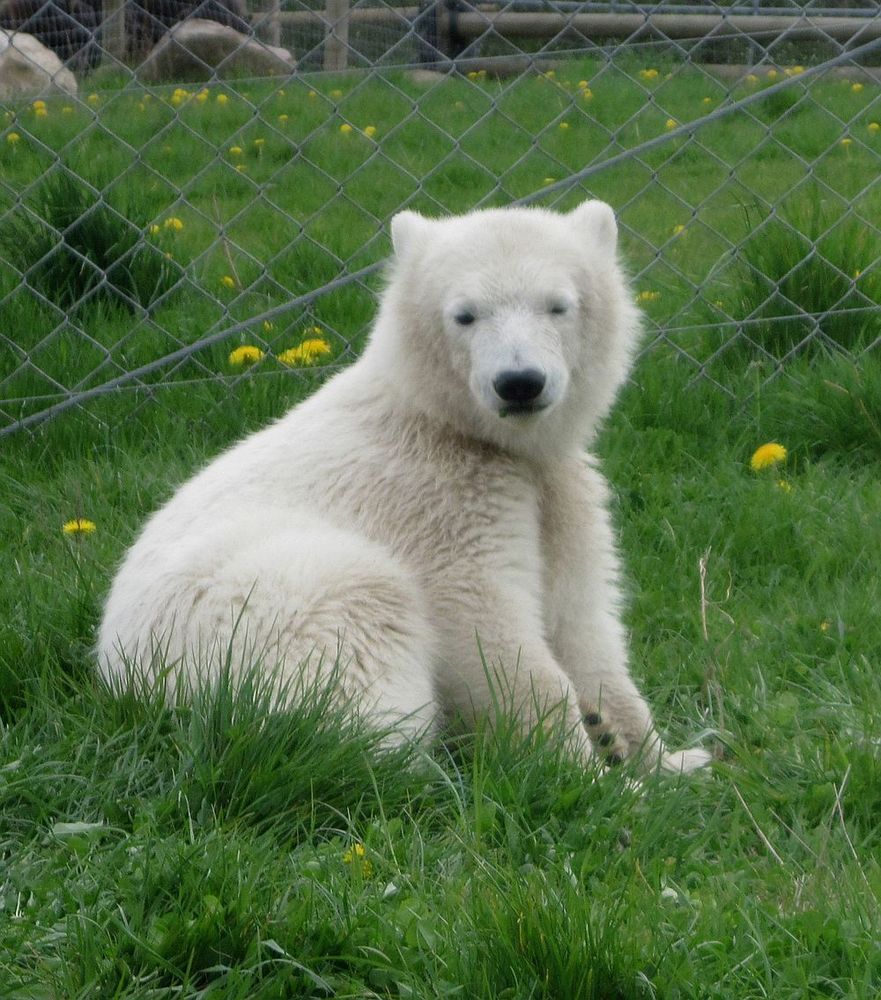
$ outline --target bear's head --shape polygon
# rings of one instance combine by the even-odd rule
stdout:
[[[639,313],[617,259],[617,229],[613,211],[602,202],[588,201],[566,215],[535,208],[492,209],[432,221],[407,210],[395,216],[391,225],[395,258],[366,357],[381,367],[399,399],[469,435],[519,453],[541,454],[583,445],[610,407],[627,372],[639,332]]]

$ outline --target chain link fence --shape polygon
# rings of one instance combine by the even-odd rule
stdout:
[[[589,195],[609,201],[618,212],[638,300],[649,318],[649,346],[734,396],[825,351],[871,360],[881,335],[881,193],[881,11],[871,2],[664,4],[435,0],[411,5],[364,0],[268,0],[252,10],[233,0],[3,0],[0,20],[0,435],[14,433],[75,407],[112,426],[146,401],[205,390],[215,400],[246,385],[269,384],[349,360],[357,353],[372,314],[390,217],[404,206],[434,214],[496,204],[537,203],[564,208]]]

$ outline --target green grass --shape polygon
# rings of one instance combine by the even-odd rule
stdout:
[[[695,364],[719,349],[689,283],[704,279],[743,289],[725,253],[745,235],[744,209],[792,190],[802,168],[783,147],[814,157],[829,137],[832,151],[812,161],[829,210],[849,199],[869,218],[878,195],[860,191],[878,150],[836,145],[826,107],[865,129],[878,94],[817,84],[814,107],[776,102],[700,135],[722,163],[681,141],[590,184],[620,208],[639,289],[662,293],[645,307],[670,338],[647,351],[598,443],[612,485],[629,590],[634,671],[673,745],[700,736],[720,752],[710,771],[681,779],[581,772],[549,737],[525,742],[511,730],[451,740],[422,752],[381,754],[374,737],[335,715],[319,694],[284,716],[268,714],[259,682],[237,701],[222,687],[189,708],[111,696],[95,681],[90,647],[111,572],[147,514],[213,453],[308,393],[325,375],[316,369],[293,376],[269,357],[245,379],[225,366],[230,343],[206,351],[155,397],[129,390],[4,442],[0,457],[0,530],[7,558],[0,584],[0,996],[7,998],[506,998],[873,998],[881,992],[880,683],[877,669],[881,498],[881,360],[870,350],[857,360],[818,351],[792,358],[782,379],[763,355],[705,368],[731,392],[699,376]],[[3,328],[41,370],[15,376],[18,356],[1,355],[7,391],[52,392],[54,381],[100,379],[199,337],[213,323],[249,316],[338,273],[337,258],[362,263],[384,253],[377,222],[413,192],[408,177],[428,177],[415,205],[467,209],[502,175],[501,202],[606,151],[609,129],[630,145],[722,98],[704,78],[660,76],[649,106],[620,70],[574,63],[557,77],[504,84],[456,79],[426,91],[402,79],[291,81],[284,94],[258,84],[176,110],[155,91],[139,120],[140,93],[103,91],[94,121],[87,106],[37,119],[25,108],[8,128],[40,134],[45,145],[0,142],[6,203],[33,192],[52,156],[89,124],[83,155],[125,205],[127,191],[186,275],[182,286],[139,325],[106,304],[70,318],[19,294],[13,272],[1,277]],[[350,288],[248,339],[286,348],[314,322],[357,348],[373,307],[370,291]],[[788,447],[786,464],[758,475],[748,469],[753,449],[770,440]],[[529,133],[550,127],[521,166],[526,139],[497,116],[470,131],[494,101]],[[465,143],[470,161],[432,128],[406,119],[411,105]],[[339,136],[340,117],[382,130],[380,152],[361,135]],[[247,173],[213,160],[212,143],[241,146]],[[65,537],[60,525],[77,516],[96,521],[95,534]],[[581,118],[577,81],[592,80],[591,119]],[[767,145],[762,128],[792,107]],[[794,219],[814,188],[788,200]],[[265,186],[256,207],[243,215],[257,180]],[[136,165],[120,138],[146,149]],[[338,183],[350,201],[327,207]],[[740,183],[724,180],[735,159]],[[236,289],[219,284],[235,270]]]
[[[128,238],[139,233],[140,261],[163,274],[138,278],[125,300],[151,309],[108,309],[100,299],[72,312],[67,306],[64,281],[46,280],[14,251],[0,253],[0,325],[12,348],[0,355],[0,398],[7,420],[37,412],[72,388],[88,388],[162,356],[206,333],[245,321],[388,253],[382,223],[402,205],[434,213],[508,202],[666,132],[667,121],[692,122],[723,104],[730,94],[722,82],[660,62],[654,79],[640,79],[641,62],[580,59],[566,63],[553,78],[537,74],[501,81],[453,77],[419,85],[404,74],[296,77],[282,84],[256,81],[201,89],[142,88],[124,77],[80,101],[51,99],[40,114],[29,104],[10,108],[0,140],[0,221],[8,231],[66,164],[100,194],[92,219],[112,217]],[[844,336],[858,317],[865,341],[875,333],[874,309],[880,298],[877,230],[881,196],[871,182],[881,150],[879,87],[868,84],[855,93],[847,81],[831,80],[793,88],[598,174],[558,201],[565,208],[587,194],[606,199],[617,208],[638,289],[657,296],[646,306],[651,322],[721,381],[734,382],[743,358],[741,328],[773,367],[799,338],[778,313],[835,309],[846,313],[829,340],[851,346],[860,338]],[[340,361],[356,353],[372,308],[370,290],[356,284],[202,353],[146,381],[199,380],[215,373],[232,376],[225,359],[236,343],[255,342],[270,354],[260,372],[283,374],[272,357],[299,342],[313,324],[324,328]],[[803,266],[777,294],[774,287],[804,255],[805,239],[816,236],[828,267]],[[87,247],[52,259],[106,266],[112,257]],[[741,84],[730,96],[737,99],[768,85],[765,79]],[[125,243],[118,272],[126,275],[132,249]],[[759,225],[775,209],[783,221]],[[744,274],[746,257],[759,269]],[[589,99],[578,83],[590,82]]]

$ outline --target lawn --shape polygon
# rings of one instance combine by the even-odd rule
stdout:
[[[626,251],[649,318],[648,350],[596,445],[611,482],[628,583],[634,669],[671,744],[698,740],[718,752],[711,769],[686,778],[581,772],[548,737],[527,742],[510,731],[451,738],[424,751],[390,755],[315,698],[295,714],[268,715],[258,688],[234,702],[220,689],[188,709],[112,697],[95,681],[89,649],[111,571],[147,513],[208,457],[308,392],[326,376],[322,368],[290,369],[275,357],[320,325],[340,363],[357,350],[373,306],[370,284],[329,294],[304,311],[202,352],[151,397],[128,390],[4,440],[0,458],[0,531],[8,554],[0,584],[0,996],[5,998],[188,997],[737,998],[876,997],[881,989],[881,837],[881,681],[876,667],[881,546],[881,363],[871,349],[854,362],[834,345],[863,350],[875,336],[861,309],[799,351],[800,326],[781,336],[772,306],[763,314],[743,259],[767,266],[759,250],[726,260],[770,198],[806,228],[849,203],[870,218],[878,196],[865,182],[877,160],[876,92],[833,81],[814,85],[807,106],[777,103],[698,132],[701,145],[680,139],[589,185],[620,209]],[[0,145],[6,206],[77,136],[76,116],[95,116],[88,134],[66,153],[102,176],[145,235],[180,266],[181,286],[142,314],[103,300],[68,312],[18,291],[10,269],[2,275],[2,330],[62,385],[93,384],[222,324],[244,319],[387,252],[379,224],[409,194],[425,210],[464,210],[486,196],[501,203],[606,153],[609,131],[629,147],[725,97],[697,74],[652,77],[647,103],[636,68],[571,64],[564,72],[500,84],[480,78],[420,87],[404,78],[295,80],[281,89],[255,84],[189,99],[108,89],[72,111],[20,109]],[[4,412],[15,416],[39,409],[7,399],[59,389],[4,351]],[[261,343],[269,353],[250,373],[229,368],[228,352],[239,343]],[[789,449],[785,462],[756,473],[749,466],[754,449],[773,440]],[[94,521],[94,533],[64,534],[62,524],[78,517]],[[832,223],[828,257],[851,251],[855,238],[835,238]],[[859,280],[870,290],[876,255],[870,242]],[[731,332],[749,314],[749,340]],[[785,377],[765,380],[788,354]]]

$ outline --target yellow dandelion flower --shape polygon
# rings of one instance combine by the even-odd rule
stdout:
[[[236,281],[232,276],[228,275],[221,276],[220,282],[222,286],[228,289],[232,289],[236,288]]]
[[[477,71],[469,71],[466,75],[469,80],[474,81],[478,80],[478,75]]]
[[[234,367],[241,367],[254,364],[259,361],[264,357],[264,353],[259,347],[252,345],[242,345],[231,352],[228,358],[228,363]]]
[[[592,91],[589,87],[585,88],[581,92],[583,100],[591,100],[594,96]]]
[[[279,115],[277,120],[282,124],[287,123],[289,119],[289,115],[284,114]]]
[[[659,75],[658,70],[653,68],[639,70],[639,78],[645,81],[652,81],[657,79]]]
[[[306,96],[310,99],[316,99],[318,95],[316,91],[314,90],[310,90]]]
[[[671,117],[665,121],[665,129],[670,130],[675,129],[679,123],[675,119]]]
[[[14,131],[7,134],[6,139],[7,143],[13,146],[20,142],[21,138],[20,134]]]
[[[564,122],[560,122],[558,127],[559,129],[564,131],[569,129],[571,125],[567,122],[563,121]]]
[[[216,96],[216,103],[220,105],[224,105],[228,104],[229,100],[228,95],[221,93]]]
[[[348,123],[344,123],[339,126],[339,130],[341,134],[346,135],[350,134],[353,130],[352,126]]]
[[[549,176],[543,178],[542,183],[543,186],[547,186],[556,182],[556,178]]]
[[[823,620],[819,626],[819,630],[824,633],[828,632],[829,628],[830,628],[831,624],[828,620]]]
[[[864,88],[864,84],[856,82],[852,84],[851,89],[852,93],[860,93]]]
[[[247,172],[247,166],[244,164],[237,164],[235,167],[235,171],[243,174]]]
[[[335,99],[343,98],[343,91],[340,89],[334,89],[329,92],[329,96]]]
[[[750,467],[755,472],[771,467],[784,461],[787,456],[787,451],[785,447],[775,442],[771,442],[760,446],[753,454],[750,460]]]
[[[75,110],[73,106],[69,105],[62,106],[62,114],[73,114]]]
[[[257,138],[253,140],[254,145],[261,149],[264,146],[266,141],[265,138]]]
[[[486,69],[482,69],[478,71],[478,78],[483,79],[486,77],[487,73]]]
[[[853,144],[853,138],[846,137],[840,140],[840,144],[846,148]]]
[[[181,231],[184,227],[183,221],[177,217],[168,217],[163,224],[164,228],[170,230],[177,232]]]
[[[766,75],[767,79],[771,80],[775,80],[779,75],[777,70],[772,68],[768,70]]]
[[[149,226],[149,234],[155,237],[161,233],[161,227],[157,224],[154,223]]]
[[[579,90],[585,90],[589,88],[589,82],[586,80],[579,80],[577,86]]]
[[[195,96],[196,101],[199,103],[204,103],[208,100],[210,95],[208,90],[203,88]]]
[[[343,862],[348,865],[353,865],[356,861],[360,862],[360,869],[361,873],[364,878],[370,878],[373,873],[373,866],[370,860],[366,856],[366,849],[362,843],[356,842],[352,846],[343,853],[342,858]]]
[[[282,352],[277,359],[284,364],[291,366],[305,366],[313,364],[320,358],[330,353],[331,348],[328,342],[322,338],[314,338],[305,340],[299,345]]]
[[[35,117],[39,118],[43,118],[48,117],[49,113],[47,108],[38,108],[34,110]]]
[[[234,156],[238,156],[242,155],[243,151],[242,147],[235,145],[231,147],[230,146],[229,151],[230,155]]]
[[[556,76],[555,70],[551,69],[544,74],[546,78],[550,80],[555,80]]]
[[[75,535],[92,534],[98,529],[94,521],[83,518],[77,518],[65,522],[62,526],[62,532],[67,535],[71,536]]]
[[[756,84],[758,81],[758,77],[755,73],[750,73],[745,78],[748,83],[752,85]]]
[[[368,138],[374,138],[377,133],[377,127],[372,125],[368,125],[363,129],[364,135]]]
[[[661,292],[650,290],[645,290],[638,293],[635,300],[638,304],[642,304],[659,300],[661,296]]]
[[[47,106],[45,101],[41,100],[36,100],[32,102],[32,107],[34,110],[38,110],[42,109],[45,110]]]
[[[673,236],[678,236],[686,231],[686,226],[683,224],[678,224],[673,227],[672,232]]]
[[[798,75],[804,72],[804,66],[800,65],[797,65],[783,69],[786,76],[793,76]]]
[[[708,106],[712,104],[713,100],[710,96],[705,96],[702,100],[702,104],[706,106]]]
[[[878,133],[881,128],[881,124],[873,121],[868,124],[868,131],[873,135]]]
[[[142,101],[137,103],[137,107],[140,112],[146,111],[146,104]]]
[[[862,273],[862,269],[857,269],[853,274],[853,280],[857,280],[861,277]]]
[[[265,334],[271,333],[275,328],[273,323],[265,319],[262,324],[262,328]]]

